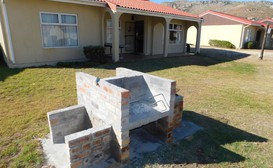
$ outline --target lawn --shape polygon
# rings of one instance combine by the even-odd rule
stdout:
[[[183,118],[196,123],[205,129],[175,144],[146,155],[144,159],[132,165],[142,167],[194,167],[198,166],[205,167],[273,167],[273,73],[272,60],[260,61],[252,57],[248,57],[236,60],[227,60],[219,57],[215,58],[203,56],[192,56],[188,57],[171,58],[102,65],[98,66],[85,64],[63,67],[54,67],[15,69],[9,69],[0,65],[0,163],[0,167],[40,167],[45,164],[43,157],[39,139],[44,137],[49,133],[46,112],[76,104],[75,72],[82,71],[101,78],[115,75],[115,67],[125,67],[176,80],[180,95],[184,95],[184,109]]]

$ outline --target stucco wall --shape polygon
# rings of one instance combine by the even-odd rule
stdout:
[[[177,44],[170,44],[168,39],[168,54],[169,53],[179,53],[184,52],[186,39],[185,33],[186,29],[185,30],[186,26],[186,25],[184,21],[172,19],[170,23],[175,24],[181,24],[182,26],[181,39],[181,43]],[[169,37],[167,37],[168,38],[169,40]]]
[[[2,51],[5,58],[5,59],[9,60],[7,57],[8,54],[7,53],[6,45],[5,40],[5,34],[4,30],[5,32],[4,25],[4,20],[3,16],[4,18],[3,14],[2,5],[0,2],[0,10],[1,8],[0,15],[0,46],[2,47]],[[0,49],[1,51],[1,47]]]
[[[84,59],[84,55],[82,51],[82,47],[88,45],[101,45],[101,8],[97,7],[80,5],[65,3],[54,2],[45,0],[11,0],[6,2],[7,10],[9,18],[10,28],[12,41],[13,45],[16,64],[20,66],[25,66],[33,64],[46,63],[54,63],[54,62],[71,60]],[[40,20],[40,12],[52,12],[61,13],[76,14],[78,21],[78,27],[79,47],[69,48],[43,48],[41,31]]]
[[[202,26],[201,32],[201,45],[206,45],[206,46],[210,45],[208,43],[210,39],[225,40],[229,41],[230,42],[236,46],[236,48],[239,48],[240,46],[242,27],[242,25],[224,25],[218,26],[215,25],[211,26]]]
[[[164,50],[164,25],[162,23],[158,23],[154,26],[153,31],[153,53],[154,55],[159,54],[163,54]]]

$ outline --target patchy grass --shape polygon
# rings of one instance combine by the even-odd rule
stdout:
[[[221,71],[229,71],[240,74],[252,75],[255,74],[256,70],[256,69],[255,65],[254,65],[250,63],[240,62],[232,62],[228,64],[224,64],[215,66],[215,69],[217,69]]]
[[[233,61],[228,61],[206,57],[195,56],[180,58],[166,58],[155,60],[137,61],[128,63],[108,64],[99,66],[75,64],[73,66],[36,68],[16,69],[8,69],[2,66],[0,68],[0,156],[0,167],[41,167],[44,163],[38,138],[43,138],[49,132],[46,115],[48,111],[76,104],[75,72],[83,71],[102,78],[115,75],[114,68],[120,66],[125,67],[176,80],[179,93],[185,97],[185,106],[184,119],[192,121],[204,127],[202,131],[178,143],[146,155],[144,159],[136,164],[142,167],[195,167],[199,165],[205,167],[269,167],[273,165],[273,142],[273,127],[272,123],[273,117],[273,94],[272,61],[260,61],[249,58]]]

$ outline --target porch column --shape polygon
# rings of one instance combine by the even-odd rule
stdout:
[[[119,20],[121,13],[118,13],[116,12],[112,14],[112,58],[114,62],[120,61],[119,60]]]
[[[201,20],[198,24],[197,32],[196,43],[196,53],[200,53],[200,46],[201,32]]]
[[[265,48],[269,48],[271,39],[270,35],[269,37],[270,34],[268,34],[266,38],[265,44]]]
[[[165,26],[165,30],[164,45],[164,57],[167,57],[168,55],[168,50],[169,36],[169,24],[171,19],[167,18],[165,18],[166,23]]]
[[[107,12],[106,10],[102,10],[102,22],[101,23],[102,29],[101,44],[103,46],[104,46],[105,40],[105,16]]]

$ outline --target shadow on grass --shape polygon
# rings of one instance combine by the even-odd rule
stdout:
[[[10,69],[4,64],[0,64],[0,81],[4,81],[5,79],[9,77],[17,74],[21,72],[22,71],[24,70],[22,69],[17,68],[15,69]]]
[[[197,55],[174,57],[161,58],[157,59],[139,60],[132,61],[126,62],[117,62],[119,63],[100,65],[95,68],[110,69],[114,69],[117,67],[123,67],[143,72],[150,72],[154,71],[161,70],[178,67],[183,66],[189,66],[193,65],[204,66],[209,66],[232,61],[244,58],[250,55],[248,55],[248,54],[231,51],[221,50],[214,49],[209,51],[202,53],[202,55]],[[218,50],[216,51],[220,54],[213,54],[215,50]]]
[[[0,81],[4,81],[7,77],[12,76],[22,71],[22,69],[9,69],[6,63],[5,62],[3,54],[1,44],[0,46]]]
[[[169,147],[163,147],[157,151],[153,153],[149,153],[145,155],[143,160],[138,163],[134,163],[141,167],[142,167],[148,164],[152,165],[179,164],[177,165],[194,164],[205,164],[220,163],[224,162],[229,163],[243,162],[246,158],[244,156],[237,154],[237,151],[233,152],[223,147],[223,145],[228,144],[239,142],[266,142],[267,139],[244,131],[224,123],[228,121],[222,122],[206,116],[197,113],[192,111],[184,111],[183,119],[196,123],[204,128],[193,135],[184,139],[179,141],[178,143],[174,144]]]
[[[249,56],[248,54],[232,51],[223,50],[219,49],[213,49],[202,49],[202,55],[194,55],[186,56],[184,55],[172,57],[167,57],[153,59],[149,59],[143,60],[137,59],[138,55],[135,55],[136,59],[126,62],[108,63],[100,65],[96,63],[90,61],[82,62],[61,62],[54,66],[46,66],[30,67],[33,68],[76,68],[74,69],[87,68],[109,69],[113,70],[119,67],[123,67],[143,72],[150,72],[172,68],[183,66],[189,66],[193,65],[204,66],[209,66],[239,59]],[[2,81],[8,77],[18,73],[24,69],[9,69],[4,65],[0,65],[0,81]],[[144,57],[149,57],[148,55]]]
[[[231,61],[244,58],[248,56],[250,56],[250,54],[249,54],[238,52],[238,50],[231,50],[233,49],[228,50],[217,48],[201,48],[201,54],[206,56],[219,59],[227,61]]]

